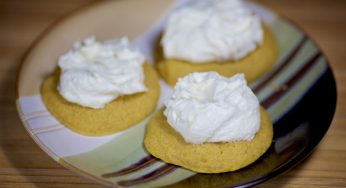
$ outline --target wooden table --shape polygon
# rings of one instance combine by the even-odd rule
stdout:
[[[51,24],[60,17],[78,8],[90,4],[94,0],[0,0],[0,7],[0,139],[0,187],[91,187],[99,187],[99,186],[65,169],[46,155],[34,142],[25,131],[17,114],[15,104],[15,87],[16,73],[22,58],[25,52],[36,38]],[[346,63],[344,63],[346,56],[346,1],[342,0],[329,1],[325,0],[257,0],[261,3],[290,18],[304,29],[311,37],[315,39],[329,58],[337,80],[338,92],[338,104],[334,120],[331,127],[324,138],[311,156],[295,168],[284,174],[261,185],[265,187],[281,186],[286,187],[346,187],[346,127],[344,123],[346,119]]]

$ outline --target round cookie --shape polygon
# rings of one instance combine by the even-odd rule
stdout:
[[[157,63],[156,65],[158,70],[160,74],[166,81],[169,85],[174,86],[178,78],[185,76],[190,73],[195,72],[202,72],[215,71],[224,76],[229,77],[237,73],[244,73],[247,81],[250,83],[262,75],[271,68],[276,61],[278,54],[278,49],[275,38],[273,34],[267,26],[263,25],[264,37],[263,44],[259,46],[256,50],[252,52],[245,57],[237,61],[231,62],[213,62],[202,64],[191,63],[186,61],[173,59],[166,59],[164,58],[162,46],[158,42],[155,57]]]
[[[160,93],[159,77],[152,66],[146,63],[142,65],[145,76],[145,84],[148,89],[147,92],[121,96],[109,103],[103,109],[94,109],[85,107],[66,101],[58,92],[56,88],[59,80],[59,75],[58,71],[46,79],[43,84],[42,91],[42,98],[48,109],[64,126],[82,135],[94,136],[98,136],[110,134],[126,129],[138,123],[155,110]]]
[[[147,151],[157,158],[159,158],[168,163],[174,164],[201,173],[218,173],[238,170],[254,162],[270,147],[273,136],[273,130],[270,118],[265,110],[261,106],[260,110],[261,124],[260,129],[256,134],[253,140],[249,141],[222,142],[216,143],[208,143],[197,145],[186,143],[180,134],[173,129],[167,122],[162,110],[158,112],[148,124],[146,136],[144,142]]]

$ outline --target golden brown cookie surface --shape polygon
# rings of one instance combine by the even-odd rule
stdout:
[[[147,150],[154,156],[161,159],[166,162],[187,168],[196,172],[205,173],[219,173],[223,172],[234,171],[250,164],[255,161],[268,149],[271,144],[273,136],[273,131],[271,121],[266,111],[261,107],[260,111],[261,119],[261,127],[252,141],[239,141],[224,143],[208,143],[196,145],[186,143],[180,134],[175,131],[167,122],[162,110],[155,115],[148,125],[144,143]]]
[[[160,93],[159,78],[153,67],[146,63],[143,66],[145,77],[145,84],[149,91],[146,92],[122,96],[111,102],[101,109],[95,109],[83,107],[79,105],[68,102],[60,95],[56,89],[60,75],[56,74],[49,77],[44,81],[42,89],[42,97],[45,104],[49,111],[64,125],[74,131],[83,135],[96,136],[111,134],[128,128],[138,123],[155,110]]]
[[[166,81],[169,85],[173,86],[176,82],[179,77],[183,77],[190,73],[195,72],[200,72],[215,71],[224,76],[229,77],[237,73],[244,73],[247,80],[250,83],[262,75],[271,68],[276,61],[278,54],[278,49],[275,38],[273,34],[268,27],[264,25],[263,27],[264,33],[264,37],[263,44],[261,45],[254,51],[245,57],[237,61],[233,62],[213,62],[202,64],[197,64],[184,61],[180,60],[168,59],[164,59],[162,49],[160,45],[157,46],[155,57],[157,63],[156,65],[158,70],[160,74]]]

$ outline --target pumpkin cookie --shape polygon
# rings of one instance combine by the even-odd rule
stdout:
[[[186,143],[181,135],[172,128],[167,122],[167,120],[162,110],[155,115],[148,125],[144,143],[146,148],[152,155],[165,161],[166,162],[181,166],[199,173],[218,173],[238,170],[254,162],[268,149],[272,142],[273,134],[272,123],[266,111],[260,106],[260,117],[261,121],[259,130],[251,141],[239,141],[227,142],[207,143],[196,145]]]
[[[146,63],[143,64],[143,69],[145,76],[145,85],[147,88],[147,92],[138,93],[130,95],[123,95],[107,104],[104,108],[98,109],[94,109],[85,107],[69,102],[62,97],[56,89],[59,82],[59,71],[47,78],[44,82],[42,88],[42,98],[48,109],[64,126],[82,135],[95,136],[108,135],[128,128],[138,123],[155,110],[160,93],[159,77],[152,66]]]
[[[175,59],[166,59],[164,56],[162,47],[158,41],[157,48],[155,54],[156,66],[160,74],[165,80],[169,85],[173,86],[177,81],[179,77],[185,76],[193,72],[202,72],[215,71],[224,76],[229,77],[237,73],[244,73],[247,81],[250,83],[257,79],[271,68],[275,63],[278,55],[278,51],[275,37],[268,26],[262,24],[263,30],[263,41],[262,45],[258,46],[255,51],[251,52],[243,58],[239,60],[235,61],[216,62],[200,63],[192,63],[187,61]]]

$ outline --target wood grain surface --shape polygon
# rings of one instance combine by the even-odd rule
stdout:
[[[26,51],[39,35],[50,25],[63,16],[74,10],[92,3],[92,0],[0,0],[0,187],[17,187],[21,188],[42,187],[51,187],[55,188],[66,187],[101,187],[80,177],[62,167],[42,151],[29,136],[22,125],[17,113],[15,103],[15,83],[17,70]],[[329,59],[337,81],[338,91],[338,101],[336,113],[331,127],[324,138],[310,157],[286,173],[262,184],[258,187],[346,187],[346,127],[345,123],[346,117],[346,36],[346,1],[339,0],[256,0],[264,5],[291,19],[304,29],[320,46]]]

